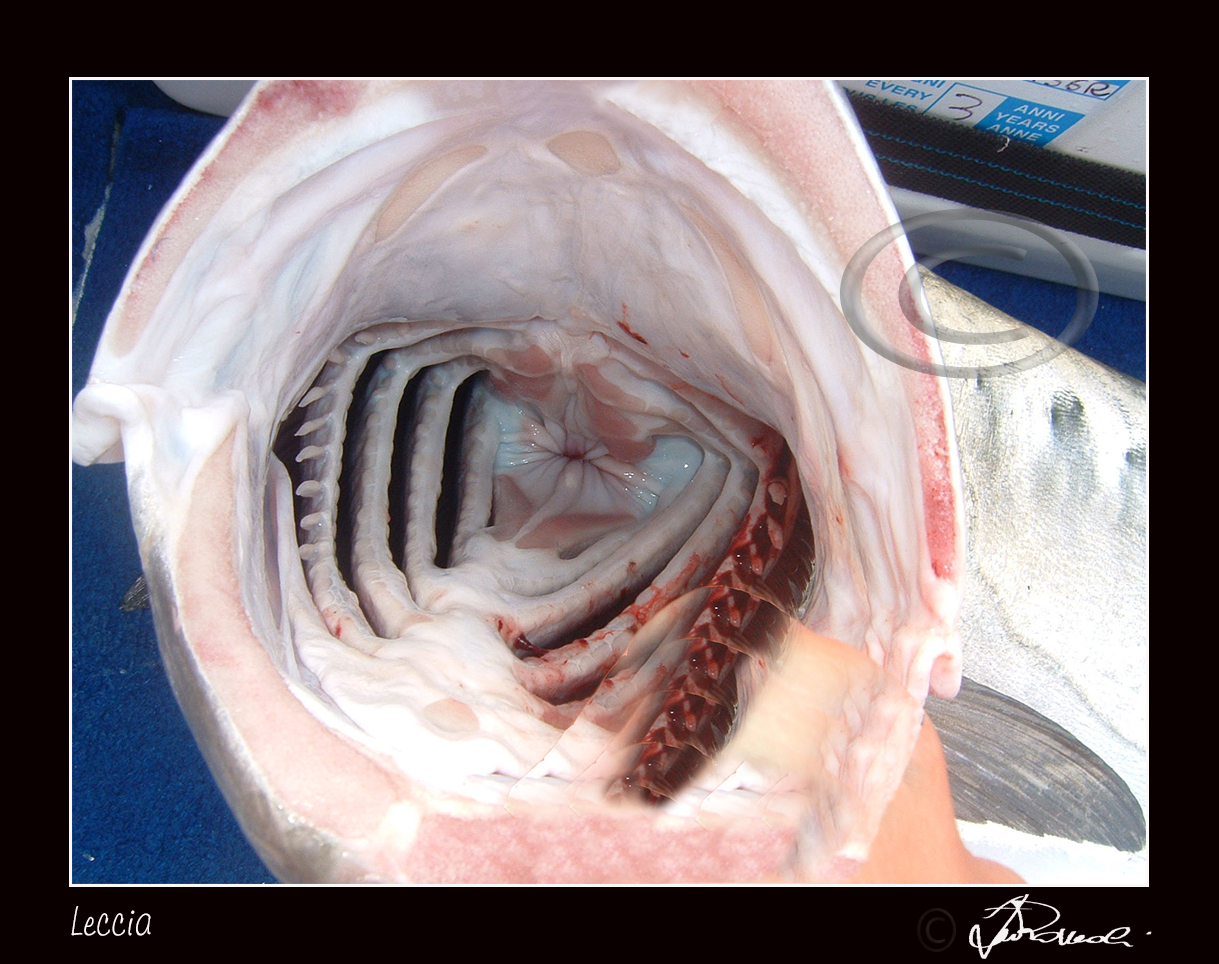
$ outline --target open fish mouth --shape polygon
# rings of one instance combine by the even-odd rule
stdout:
[[[859,862],[908,757],[927,692],[955,693],[961,660],[954,630],[961,544],[953,446],[942,385],[870,357],[851,335],[831,294],[849,254],[892,216],[845,106],[830,88],[788,86],[830,144],[823,183],[843,181],[852,227],[807,212],[810,187],[760,120],[777,96],[766,86],[338,84],[260,86],[168,208],[133,268],[75,412],[78,460],[124,457],[164,655],[180,702],[248,836],[282,878],[369,879],[495,878],[454,855],[508,813],[521,852],[496,873],[536,873],[539,842],[548,832],[604,838],[617,853],[625,835],[678,834],[691,854],[722,832],[736,841],[678,879],[746,879],[782,872],[828,878]],[[795,719],[820,721],[779,750],[760,748],[788,713],[773,694],[793,686],[808,695]],[[596,846],[548,879],[641,879],[639,865],[608,866]],[[795,619],[848,644],[793,656],[786,636]],[[879,328],[894,331],[894,307],[873,293]],[[792,680],[816,664],[835,684]]]

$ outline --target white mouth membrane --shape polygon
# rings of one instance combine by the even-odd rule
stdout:
[[[960,680],[956,574],[934,558],[936,527],[927,514],[929,452],[911,410],[942,391],[865,353],[828,292],[841,265],[775,173],[714,125],[711,104],[614,85],[437,85],[371,87],[316,130],[284,134],[273,122],[279,86],[259,87],[171,204],[134,267],[75,409],[77,460],[125,458],[149,584],[162,593],[157,627],[180,701],[245,829],[280,877],[352,877],[329,857],[298,862],[244,786],[275,800],[273,757],[293,753],[291,734],[268,735],[248,673],[239,710],[200,603],[235,611],[293,698],[345,746],[412,787],[391,809],[423,796],[451,819],[565,811],[670,826],[744,820],[780,837],[798,876],[837,876],[858,865],[912,749],[928,690],[951,696]],[[798,767],[749,721],[791,719],[770,682],[815,666],[829,675],[806,691]],[[368,879],[420,879],[372,852],[424,834],[417,814],[338,845]],[[189,590],[201,518],[231,510],[231,550],[212,595]],[[788,643],[796,621],[849,645],[793,656]],[[960,554],[959,510],[948,491],[942,500],[951,553]],[[952,479],[951,425],[941,407],[939,457]],[[319,837],[342,836],[315,814]]]

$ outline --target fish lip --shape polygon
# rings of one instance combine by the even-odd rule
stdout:
[[[102,450],[99,449],[99,442],[92,440],[88,440],[83,446],[81,450],[81,458],[88,458],[93,454],[102,454]],[[144,263],[158,250],[155,242],[150,246],[146,243],[146,249],[139,260]],[[131,287],[131,280],[137,278],[137,274],[135,272],[139,269],[133,269],[133,273],[129,282],[128,286],[125,286],[125,290]],[[95,399],[99,396],[99,392],[95,391],[90,394],[90,399]],[[86,413],[82,412],[81,425],[86,422],[87,418],[83,417]],[[158,232],[155,230],[149,239],[151,243],[154,237]],[[951,440],[951,433],[948,433],[949,440]],[[171,208],[175,205],[171,202]],[[165,230],[163,224],[161,230]],[[115,309],[117,314],[119,309]],[[79,439],[84,436],[78,436]],[[164,254],[163,251],[158,253]],[[214,151],[211,155],[214,156]]]

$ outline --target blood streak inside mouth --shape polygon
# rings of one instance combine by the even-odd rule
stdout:
[[[657,805],[675,796],[726,743],[787,624],[810,598],[814,563],[810,520],[791,451],[777,432],[673,377],[630,347],[571,326],[538,319],[471,328],[392,321],[363,330],[336,349],[277,436],[276,453],[291,475],[300,553],[309,590],[331,637],[395,671],[408,664],[411,681],[374,699],[343,685],[327,660],[301,653],[328,701],[359,724],[370,702],[394,703],[437,736],[463,742],[482,734],[514,746],[481,768],[510,782],[542,768],[550,777],[575,780],[613,747],[612,764],[599,785],[606,796]],[[497,652],[461,680],[435,661],[437,642],[461,634],[479,638]],[[393,730],[377,724],[377,741]]]

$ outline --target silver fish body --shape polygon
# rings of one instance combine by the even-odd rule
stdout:
[[[967,676],[1028,705],[1067,730],[1118,772],[1148,816],[1149,696],[1147,414],[1145,385],[1069,349],[1046,364],[1012,376],[950,379],[957,439],[961,447],[969,557],[960,621]],[[942,343],[946,364],[1003,364],[1042,350],[1051,340],[935,277],[925,282],[938,327],[972,333],[1018,328],[1026,337],[1007,346],[987,345],[985,361],[960,344]],[[1113,880],[1146,882],[1146,858],[1085,850],[1074,855],[1078,868],[1097,860],[1095,877],[1062,870],[1062,881]],[[1014,841],[993,850],[995,858],[1020,861],[1019,851],[1030,843]]]
[[[238,443],[232,450],[241,465],[242,437],[267,437],[292,400],[301,398],[316,371],[276,359],[286,328],[274,326],[288,317],[282,314],[286,302],[293,312],[330,311],[326,304],[317,301],[327,288],[314,285],[312,295],[307,284],[302,295],[288,292],[287,302],[272,300],[258,290],[238,287],[209,295],[214,306],[192,316],[210,318],[216,325],[206,340],[181,339],[181,328],[140,327],[150,312],[160,312],[163,319],[185,311],[188,315],[196,311],[193,301],[201,289],[199,278],[182,276],[196,270],[188,256],[174,275],[162,274],[158,260],[172,270],[190,246],[190,236],[199,230],[187,222],[167,214],[159,234],[146,245],[143,269],[135,271],[128,283],[125,304],[119,306],[107,337],[121,341],[125,336],[145,342],[138,352],[130,354],[131,343],[111,351],[112,362],[94,371],[96,384],[88,395],[88,404],[78,404],[78,444],[81,445],[81,458],[100,456],[113,447],[103,415],[124,423],[123,438],[145,563],[156,601],[162,647],[177,693],[203,749],[246,830],[277,871],[288,877],[318,875],[348,878],[353,874],[392,879],[396,875],[412,876],[393,862],[394,844],[416,832],[419,809],[411,807],[412,794],[417,792],[395,784],[393,770],[383,771],[389,776],[373,776],[378,771],[375,765],[356,780],[372,779],[387,795],[388,809],[378,815],[365,807],[346,811],[346,818],[378,821],[375,836],[379,843],[353,861],[336,856],[332,829],[310,835],[286,829],[300,823],[299,817],[290,817],[288,825],[276,814],[277,803],[268,809],[268,802],[279,800],[284,790],[264,781],[268,780],[257,749],[249,747],[266,722],[248,718],[233,729],[233,715],[242,716],[252,710],[233,701],[241,698],[233,689],[219,696],[204,666],[214,654],[182,628],[182,613],[209,611],[228,622],[220,631],[221,638],[247,637],[257,644],[245,650],[237,661],[254,659],[242,665],[242,678],[260,680],[258,685],[274,688],[274,675],[267,675],[268,666],[255,656],[258,651],[269,651],[275,661],[284,662],[288,648],[276,652],[275,633],[268,630],[275,616],[292,607],[292,600],[281,595],[279,613],[252,612],[255,634],[249,632],[250,622],[224,600],[232,590],[217,584],[215,571],[203,570],[192,573],[182,568],[192,563],[179,548],[201,522],[179,515],[179,510],[166,507],[176,502],[181,505],[181,495],[196,487],[219,464],[213,461],[217,444],[236,426]],[[886,558],[885,550],[871,548],[857,534],[836,547],[833,537],[825,540],[825,554],[818,556],[822,571],[820,594],[810,614],[809,621],[871,650],[879,658],[892,662],[897,657],[895,675],[908,690],[925,694],[938,658],[947,657],[947,663],[940,666],[939,687],[947,696],[956,670],[950,620],[955,610],[955,585],[961,574],[952,571],[952,561],[960,557],[959,507],[947,500],[947,514],[942,516],[938,537],[948,542],[935,549],[936,525],[927,524],[926,487],[913,483],[918,495],[912,505],[896,497],[888,513],[890,525],[914,534],[915,560],[903,562],[900,553]],[[552,107],[557,101],[573,103],[577,121],[546,129],[547,116],[540,122],[527,106],[503,106],[517,95],[499,89],[445,91],[461,108],[448,111],[447,117],[462,119],[452,126],[460,132],[454,141],[452,132],[434,124],[425,136],[449,138],[446,151],[427,145],[440,167],[424,171],[421,180],[416,166],[415,193],[428,193],[417,186],[429,176],[442,182],[463,166],[482,157],[467,146],[471,141],[469,117],[489,108],[515,116],[522,127],[528,128],[529,123],[542,123],[540,132],[527,132],[525,141],[534,144],[551,143],[568,129],[580,134],[602,119],[587,115],[583,91],[573,92],[565,88],[548,88],[534,96],[543,96]],[[350,251],[372,214],[380,211],[385,235],[392,234],[405,221],[410,221],[415,211],[408,210],[405,216],[384,213],[393,210],[393,185],[401,179],[391,164],[378,176],[386,186],[375,190],[368,201],[349,189],[339,207],[334,207],[333,194],[296,192],[296,201],[279,204],[275,216],[283,215],[290,231],[294,218],[317,219],[313,209],[353,215],[347,227],[342,217],[332,218],[320,241],[308,250],[304,267],[326,270],[328,247]],[[350,104],[360,104],[366,93],[343,85],[285,91],[277,87],[263,92],[263,102],[282,97],[290,118],[293,111],[301,110],[300,122],[307,122],[309,110],[316,110],[320,118],[334,110],[334,121],[322,121],[356,141],[356,146],[368,145],[363,158],[376,154],[376,144],[385,131],[374,130],[392,111],[365,112],[360,126],[345,127],[343,117]],[[586,178],[617,173],[608,169],[621,160],[621,133],[609,134],[609,140],[620,147],[608,155],[600,152],[606,139],[582,136],[550,146],[550,154]],[[211,179],[278,176],[289,164],[285,159],[259,168],[260,152],[270,150],[265,144],[246,149],[238,139],[229,141],[242,149],[214,158],[208,172]],[[244,471],[250,471],[253,487],[240,482],[234,490],[228,482],[215,487],[217,493],[232,492],[228,501],[209,506],[208,526],[222,528],[235,511],[238,517],[257,515],[258,507],[246,503],[261,486],[257,456],[250,455]],[[254,221],[260,219],[272,229],[260,235],[256,229],[238,247],[230,241],[228,251],[246,250],[251,256],[244,267],[235,260],[228,276],[239,278],[243,272],[258,274],[259,244],[270,257],[291,265],[293,256],[289,237],[287,247],[275,248],[275,224],[254,209]],[[459,267],[464,254],[460,247],[445,256],[443,235],[438,235],[415,249],[430,251],[430,259],[420,259],[406,273],[417,280],[437,271],[438,260],[442,273]],[[535,294],[513,305],[520,293],[492,297],[509,300],[496,306],[501,316],[528,317],[531,314],[544,317],[571,308],[572,294],[562,291],[558,297],[564,305],[537,302]],[[217,419],[196,418],[191,428],[196,452],[184,461],[167,457],[166,444],[171,439],[185,439],[177,412],[210,409]],[[729,278],[728,302],[739,315],[748,311],[757,293],[778,291],[779,283],[764,280],[741,283],[740,277]],[[336,140],[314,136],[302,143],[319,154],[303,151],[303,176],[312,174],[315,185],[326,178],[334,156],[322,156]],[[774,423],[782,423],[785,432],[797,433],[801,414],[787,414],[760,394],[735,399]],[[833,492],[841,484],[810,462],[801,465],[809,489],[819,491],[823,527],[826,506],[834,504]],[[703,237],[720,266],[731,275],[733,256],[724,250],[725,229],[696,216]],[[362,753],[353,754],[343,738],[328,737],[318,730],[316,746],[329,746],[340,768],[370,766]],[[470,308],[450,295],[448,305],[431,301],[396,313],[419,317],[421,313],[459,317]],[[875,362],[862,363],[882,386],[880,396],[896,399],[913,397],[901,388],[899,379],[871,369]],[[342,340],[324,329],[308,329],[306,336],[318,343],[300,357],[324,355]],[[130,394],[110,392],[106,385],[152,385],[173,383],[176,397],[170,399],[156,390],[135,392],[136,402]],[[276,704],[275,713],[286,713],[293,726],[317,728],[316,720],[301,712],[299,703]],[[630,316],[638,331],[663,344],[666,329],[649,327],[647,306]],[[707,384],[711,367],[703,359],[694,359],[680,375],[690,382]],[[206,232],[219,225],[230,231],[233,224],[249,223],[250,211],[229,212],[222,216],[213,215],[212,227],[202,229],[205,243]],[[259,387],[260,366],[246,364],[248,356],[261,356],[276,371],[269,383],[276,388],[267,393]],[[755,342],[748,347],[756,358],[774,356],[774,347],[758,341],[756,330],[747,325],[739,333],[747,340],[752,336]],[[336,791],[323,784],[291,791],[322,802],[319,807],[333,803],[326,798]],[[391,103],[397,97],[408,111],[413,107],[407,102],[418,91],[389,89],[375,95]],[[589,316],[600,312],[616,299],[612,290],[584,303]],[[866,502],[883,498],[884,485],[863,501],[846,496],[842,504],[857,516]],[[796,381],[771,382],[764,391],[789,396],[799,392]],[[259,593],[246,586],[237,591],[248,613],[263,604],[249,596]],[[495,128],[476,124],[475,142],[484,147]],[[819,370],[821,391],[832,395],[835,376]],[[637,116],[646,115],[648,99],[658,92],[646,91],[636,103]],[[187,187],[179,198],[188,212],[191,204],[200,202],[189,195],[200,183]],[[215,394],[219,379],[212,380],[221,369],[229,387],[220,395]],[[817,264],[811,274],[832,276],[833,268]],[[679,91],[660,89],[658,100],[677,98]],[[384,309],[376,304],[365,304],[369,319]],[[146,308],[140,303],[145,290],[157,293]],[[751,200],[756,205],[766,206],[765,189]],[[943,569],[937,574],[932,560],[938,550]],[[867,445],[853,452],[858,459],[867,460]],[[928,389],[927,399],[942,398],[939,388]],[[686,148],[701,149],[687,132]],[[264,319],[256,328],[247,325],[250,318]],[[242,130],[266,133],[266,128],[248,126]],[[337,157],[351,151],[351,145],[341,145]],[[435,89],[421,93],[424,98],[438,96]],[[215,211],[215,201],[205,200],[204,207]],[[695,97],[686,109],[696,110],[699,98]],[[662,110],[651,119],[663,125]],[[621,103],[630,102],[630,92],[621,95]],[[537,283],[528,283],[521,290],[532,291]],[[302,158],[301,146],[295,145],[295,157]],[[839,454],[850,460],[849,446]],[[396,297],[412,297],[404,288]],[[349,161],[343,171],[355,174]],[[646,139],[637,146],[642,151],[648,147]],[[917,476],[917,459],[909,465]],[[951,459],[943,465],[951,476]],[[280,569],[289,557],[280,554]],[[602,318],[607,327],[615,315]],[[913,529],[901,520],[909,516]],[[769,244],[765,237],[752,243]],[[626,322],[625,299],[621,322]],[[211,433],[211,441],[197,442]],[[345,283],[340,276],[335,283],[340,287]],[[911,482],[899,482],[895,491]],[[264,505],[262,511],[271,514],[273,510]],[[723,363],[724,355],[716,356],[717,363]],[[897,536],[899,543],[912,537]],[[891,656],[881,656],[888,646]],[[230,323],[225,316],[227,311],[234,320]],[[946,511],[942,498],[939,511]],[[411,190],[405,192],[409,203]]]

